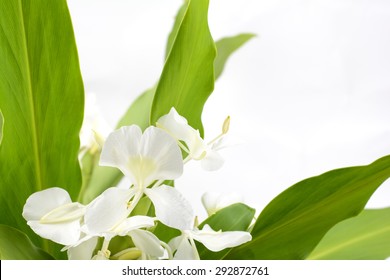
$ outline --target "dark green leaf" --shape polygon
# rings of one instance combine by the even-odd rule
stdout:
[[[70,17],[65,0],[48,1],[44,0],[1,0],[0,5],[0,108],[7,123],[3,131],[3,140],[0,149],[0,222],[23,230],[37,244],[42,245],[41,239],[31,232],[21,214],[27,197],[36,191],[55,186],[66,188],[75,200],[81,185],[81,174],[78,160],[79,140],[79,132],[83,117],[83,86],[74,36]]]
[[[382,260],[390,257],[390,207],[385,209],[365,210],[356,217],[344,221],[336,225],[329,231],[310,255],[307,259],[322,259],[341,260],[350,259],[355,260],[359,259],[364,260]]]
[[[155,124],[159,117],[168,113],[171,108],[175,107],[178,112],[187,119],[190,125],[200,131],[203,136],[203,127],[201,121],[201,115],[205,102],[213,90],[214,86],[214,61],[216,54],[216,48],[208,27],[207,15],[209,0],[198,0],[196,1],[190,1],[184,15],[173,44],[172,49],[167,59],[158,84],[154,98],[151,113],[151,124]]]
[[[216,213],[211,216],[200,224],[199,228],[202,229],[205,224],[209,225],[213,229],[217,231],[219,230],[226,231],[246,231],[253,220],[255,213],[255,209],[251,208],[246,205],[241,203],[237,203],[220,210]],[[199,254],[201,259],[221,259],[232,249],[226,249],[222,251],[218,252],[214,252],[210,251],[204,246],[201,243],[197,242],[197,246]]]
[[[302,181],[289,188],[275,198],[261,213],[251,233],[253,237],[252,241],[234,249],[228,254],[227,259],[305,259],[325,235],[335,224],[359,214],[363,209],[369,198],[375,191],[390,175],[390,156],[386,156],[367,166],[352,167],[334,170]]]
[[[6,225],[0,225],[0,259],[3,260],[49,260],[54,258],[41,249],[35,246],[26,235],[22,232],[14,228],[10,227]]]

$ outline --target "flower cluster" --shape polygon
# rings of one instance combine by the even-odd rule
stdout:
[[[167,180],[174,180],[182,175],[184,164],[190,160],[200,161],[203,168],[207,170],[217,170],[224,162],[218,152],[223,136],[227,133],[229,126],[229,118],[224,122],[221,134],[208,144],[204,141],[197,130],[188,125],[187,120],[180,116],[173,107],[169,113],[161,117],[154,126],[148,127],[144,132],[136,125],[122,127],[109,135],[103,145],[99,165],[115,167],[131,180],[131,184],[128,188],[116,187],[109,188],[87,205],[71,201],[69,194],[63,189],[55,187],[34,193],[28,198],[23,210],[23,216],[31,228],[42,237],[63,245],[70,259],[109,259],[114,257],[124,259],[199,259],[195,240],[201,243],[211,251],[217,251],[237,246],[251,240],[251,234],[243,231],[215,231],[208,225],[204,225],[202,229],[197,228],[196,218],[190,204],[177,189],[166,184]],[[153,230],[157,221],[171,228],[178,230],[182,233],[166,243],[158,239]],[[109,250],[109,245],[113,238],[119,236],[131,237],[132,245],[117,253],[113,256]],[[153,205],[155,217],[134,214],[134,210],[144,197],[149,198]],[[211,197],[205,197],[204,205],[211,205]],[[217,206],[213,204],[209,213],[213,212]]]

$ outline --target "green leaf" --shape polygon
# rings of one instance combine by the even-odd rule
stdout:
[[[268,204],[259,216],[251,233],[253,237],[252,241],[234,249],[228,254],[227,259],[305,259],[320,241],[328,230],[338,223],[359,214],[363,209],[369,198],[374,192],[390,175],[390,156],[386,156],[366,166],[351,167],[330,171],[319,176],[310,178],[302,181],[284,191]]]
[[[231,54],[242,46],[251,39],[257,35],[244,32],[243,34],[239,34],[235,36],[222,38],[216,42],[217,51],[217,55],[214,64],[215,81],[222,73],[224,68],[227,61]]]
[[[341,260],[350,259],[355,260],[359,259],[364,260],[378,260],[390,257],[390,206],[389,208],[372,210],[365,210],[356,217],[344,221],[336,225],[329,231],[310,255],[307,259],[322,259]]]
[[[167,58],[168,57],[171,50],[176,37],[182,21],[188,7],[189,2],[188,0],[184,0],[182,5],[179,9],[176,15],[174,23],[171,31],[168,37],[167,42],[165,54],[165,58]]]
[[[209,225],[213,230],[232,231],[247,231],[248,228],[253,220],[255,213],[255,209],[251,208],[244,204],[240,203],[236,203],[220,210],[216,213],[212,215],[199,225],[199,228],[202,229],[205,224]],[[219,252],[214,252],[210,251],[204,246],[201,243],[197,242],[197,246],[199,255],[201,260],[221,259],[231,250],[229,248]]]
[[[0,112],[0,145],[1,145],[3,133],[3,129],[4,121],[3,116],[1,110]]]
[[[74,36],[70,17],[65,0],[48,1],[44,0],[1,0],[0,7],[0,108],[8,125],[4,127],[2,144],[0,148],[0,222],[20,229],[28,234],[35,244],[42,245],[42,241],[30,230],[22,216],[22,209],[28,196],[37,191],[55,186],[67,189],[74,200],[81,185],[81,174],[78,160],[79,140],[79,132],[83,117],[83,86]]]
[[[157,121],[159,117],[168,113],[171,107],[175,107],[179,114],[185,117],[191,126],[200,130],[201,135],[203,135],[203,127],[201,121],[201,115],[205,102],[213,90],[214,86],[214,61],[216,54],[216,48],[208,27],[207,15],[209,0],[198,0],[196,1],[190,1],[184,15],[176,36],[171,50],[164,66],[156,91],[153,102],[151,113],[151,123],[153,124]]]
[[[0,259],[3,260],[49,260],[54,258],[46,252],[39,248],[35,246],[27,236],[22,232],[14,228],[10,227],[6,225],[0,225]]]

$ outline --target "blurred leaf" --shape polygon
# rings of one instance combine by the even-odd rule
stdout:
[[[242,46],[251,39],[257,35],[248,33],[243,33],[235,36],[222,38],[216,42],[217,51],[217,55],[214,64],[215,81],[222,73],[226,62],[232,53],[234,52]]]
[[[0,145],[1,145],[3,133],[3,127],[4,121],[3,116],[1,110],[0,112]]]
[[[341,222],[335,226],[329,231],[310,255],[308,259],[346,260],[347,259],[358,260],[382,260],[390,257],[390,207],[385,209],[365,210],[356,217]]]
[[[79,132],[83,117],[83,86],[74,36],[70,17],[65,0],[50,1],[42,0],[33,1],[29,0],[1,0],[0,14],[0,106],[7,124],[4,128],[2,145],[0,147],[0,222],[18,228],[27,233],[34,243],[42,245],[42,241],[30,230],[22,216],[22,209],[28,196],[37,191],[56,186],[67,189],[74,200],[81,185],[81,174],[78,160],[79,140]]]
[[[251,208],[246,205],[241,203],[237,203],[220,210],[212,215],[199,225],[199,228],[202,229],[205,224],[209,225],[212,229],[216,231],[220,230],[225,231],[247,231],[248,228],[253,220],[255,213],[255,209]],[[219,252],[213,252],[209,250],[201,243],[197,242],[197,246],[200,257],[202,260],[221,259],[232,249],[229,248]]]
[[[41,249],[35,246],[26,235],[22,232],[14,228],[10,227],[6,225],[0,225],[0,259],[3,260],[49,260],[54,258]]]
[[[209,0],[198,0],[196,1],[190,1],[184,15],[176,36],[171,50],[164,66],[156,91],[153,102],[151,113],[151,124],[153,124],[163,115],[168,113],[171,107],[175,107],[178,112],[187,119],[190,125],[199,130],[203,136],[203,127],[201,121],[201,115],[205,102],[213,90],[214,86],[214,61],[216,54],[216,48],[208,27],[207,15]]]
[[[330,171],[321,175],[304,180],[287,189],[270,202],[262,212],[257,220],[251,233],[253,237],[252,241],[235,248],[227,255],[226,259],[305,259],[330,229],[339,222],[357,215],[362,211],[369,198],[375,191],[390,175],[390,156],[386,156],[366,166],[351,167]]]

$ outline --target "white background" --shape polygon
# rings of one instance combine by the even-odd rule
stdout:
[[[185,173],[177,182],[177,187],[192,203],[201,216],[205,215],[199,199],[204,191],[238,192],[244,195],[247,203],[260,211],[270,200],[283,190],[302,179],[341,167],[367,164],[390,153],[390,2],[383,0],[242,0],[210,0],[209,23],[214,39],[246,32],[256,33],[256,37],[231,57],[204,110],[203,116],[206,138],[210,139],[219,134],[221,124],[227,115],[231,115],[231,147],[222,151],[226,161],[221,171],[206,173],[194,162],[186,166]],[[165,41],[182,0],[68,0],[74,26],[86,92],[96,92],[99,105],[105,118],[113,127],[132,101],[142,92],[156,82],[162,70]],[[369,202],[370,207],[390,206],[390,184],[384,184]]]

